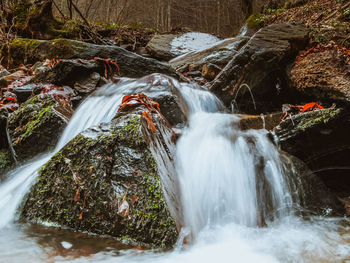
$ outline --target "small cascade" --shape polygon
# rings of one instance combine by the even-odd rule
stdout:
[[[23,198],[30,188],[38,174],[38,170],[57,152],[74,137],[82,131],[88,128],[103,122],[108,122],[114,117],[120,104],[124,93],[126,93],[129,89],[130,85],[135,85],[135,80],[123,79],[117,84],[107,84],[92,96],[91,96],[84,101],[75,112],[72,118],[63,133],[54,151],[46,154],[12,171],[6,176],[7,180],[0,185],[0,228],[6,226],[16,218],[16,210],[21,203]]]
[[[295,207],[299,207],[300,182],[292,177],[293,169],[280,154],[273,141],[269,137],[266,130],[239,130],[239,116],[228,113],[217,97],[193,84],[183,84],[169,78],[164,78],[159,74],[137,80],[123,79],[117,84],[107,84],[88,98],[79,106],[63,134],[55,150],[13,171],[6,177],[10,178],[0,185],[0,234],[6,238],[0,238],[0,259],[16,257],[29,262],[79,262],[89,261],[110,263],[121,262],[227,262],[251,263],[260,262],[272,263],[291,262],[347,262],[350,258],[349,233],[349,227],[340,219],[313,217],[305,220],[297,215]],[[16,211],[26,193],[36,178],[38,170],[58,151],[78,133],[102,122],[108,122],[115,116],[123,95],[155,89],[164,84],[174,87],[183,103],[182,109],[187,115],[188,125],[184,128],[175,148],[173,134],[169,127],[160,125],[159,132],[163,139],[152,138],[151,148],[157,162],[169,208],[179,227],[182,227],[177,246],[173,251],[157,253],[128,249],[115,252],[110,250],[110,243],[105,250],[84,256],[65,258],[67,251],[74,251],[76,245],[59,253],[57,257],[45,254],[46,247],[38,246],[36,237],[25,243],[20,235],[11,228],[3,228],[15,219]],[[11,252],[20,243],[29,251],[19,256]]]
[[[279,156],[278,150],[268,138],[265,130],[259,130],[239,131],[238,126],[239,118],[233,115],[217,113],[198,112],[191,116],[190,125],[178,143],[177,148],[177,167],[180,180],[185,226],[189,228],[194,236],[198,235],[203,228],[233,223],[251,227],[267,225],[277,218],[288,216],[292,213],[293,203],[289,179],[285,175],[284,169]]]

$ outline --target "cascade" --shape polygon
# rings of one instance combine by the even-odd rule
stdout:
[[[268,263],[283,262],[346,262],[350,255],[349,238],[340,233],[349,230],[342,226],[340,219],[315,217],[306,220],[296,215],[294,207],[298,205],[298,185],[288,174],[276,146],[269,138],[266,130],[251,130],[243,131],[239,129],[239,117],[227,113],[221,102],[212,94],[193,85],[181,84],[173,81],[185,102],[184,109],[188,116],[188,125],[184,129],[175,149],[169,149],[175,156],[174,165],[167,165],[173,161],[164,157],[165,153],[154,149],[164,149],[157,145],[153,149],[161,174],[171,174],[177,178],[177,191],[179,200],[174,200],[181,205],[181,210],[172,209],[182,213],[180,217],[183,228],[177,247],[173,251],[160,253],[146,252],[140,253],[134,250],[126,250],[116,253],[102,251],[88,258],[80,257],[65,259],[60,257],[58,262],[84,262],[88,261],[105,262],[227,262],[264,262]],[[99,123],[110,121],[116,112],[124,94],[137,92],[138,88],[150,85],[145,79],[136,80],[124,79],[118,84],[108,84],[87,99],[79,106],[63,134],[54,151],[20,167],[10,173],[7,180],[0,186],[0,229],[11,225],[16,215],[16,211],[23,198],[37,176],[38,169],[48,161],[50,157],[81,131]],[[10,235],[4,239],[0,238],[0,257],[8,256],[7,247],[18,243],[21,235]],[[52,262],[51,258],[41,260],[35,257],[31,262]],[[38,251],[37,244],[28,242],[30,250]],[[165,188],[171,188],[173,182],[165,183]],[[168,202],[171,208],[173,199],[169,198]],[[187,240],[189,245],[184,245],[182,240]],[[165,189],[169,193],[173,193],[172,189]]]

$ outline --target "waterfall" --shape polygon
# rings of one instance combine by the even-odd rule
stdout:
[[[0,259],[16,259],[12,262],[57,262],[105,262],[147,262],[151,263],[178,262],[225,262],[252,263],[259,262],[270,263],[347,262],[350,258],[350,227],[344,226],[342,219],[335,218],[309,217],[307,221],[298,216],[294,209],[298,204],[297,183],[290,177],[275,145],[270,139],[266,130],[250,130],[242,131],[239,127],[240,118],[235,115],[227,113],[220,100],[210,93],[193,84],[183,84],[160,75],[155,75],[137,80],[123,79],[117,84],[107,84],[85,100],[76,111],[62,135],[54,151],[43,156],[10,172],[7,180],[0,185],[0,238]],[[103,122],[108,122],[113,118],[120,104],[123,95],[143,91],[152,87],[157,89],[157,83],[174,86],[185,104],[181,106],[187,115],[188,122],[175,148],[166,134],[164,141],[155,141],[152,150],[158,163],[170,210],[174,213],[182,213],[175,218],[182,229],[177,247],[173,251],[161,252],[130,250],[112,251],[109,245],[106,249],[86,256],[65,258],[66,253],[75,247],[65,250],[55,258],[45,254],[46,247],[38,248],[37,240],[31,241],[21,240],[28,237],[17,232],[6,231],[16,217],[16,210],[38,174],[38,170],[58,151],[77,134],[85,129]],[[32,254],[24,253],[20,256],[11,251],[19,244],[30,245]],[[176,203],[181,209],[172,208],[172,202]],[[168,133],[164,128],[161,133]]]
[[[127,79],[123,79],[117,84],[107,84],[85,100],[77,109],[62,135],[53,152],[46,154],[12,171],[6,176],[7,180],[0,185],[0,228],[5,227],[16,218],[16,212],[18,207],[21,203],[23,198],[30,188],[38,174],[38,170],[57,152],[74,137],[82,131],[88,128],[101,123],[111,121],[115,115],[123,97],[129,90],[131,86],[135,86],[135,80]]]
[[[184,217],[184,224],[191,232],[192,236],[197,236],[203,228],[232,223],[236,223],[245,226],[264,226],[274,219],[290,215],[293,204],[291,190],[289,186],[294,184],[289,182],[280,159],[278,150],[269,139],[266,130],[256,130],[240,131],[239,126],[239,118],[233,114],[219,113],[220,105],[217,101],[216,97],[208,92],[202,91],[196,96],[187,90],[181,92],[191,109],[189,125],[184,132],[177,145],[176,165],[179,176]]]

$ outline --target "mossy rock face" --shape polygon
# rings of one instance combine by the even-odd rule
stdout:
[[[0,152],[0,182],[1,182],[3,178],[2,177],[5,173],[9,171],[14,165],[14,163],[10,150],[6,149],[1,149]]]
[[[140,77],[154,73],[163,73],[172,76],[177,76],[174,71],[169,65],[160,62],[156,60],[143,57],[116,46],[98,45],[72,40],[65,39],[43,40],[39,40],[16,38],[9,44],[4,44],[1,48],[2,64],[9,67],[16,67],[22,64],[33,64],[38,61],[42,61],[46,59],[73,59],[77,58],[82,59],[91,60],[97,57],[106,59],[110,58],[118,63],[121,76],[126,77]]]
[[[140,244],[151,247],[171,247],[176,242],[177,233],[174,221],[170,215],[164,196],[157,168],[157,164],[148,146],[146,135],[147,124],[141,117],[142,111],[117,116],[110,124],[104,124],[86,131],[77,136],[59,152],[41,169],[36,183],[30,191],[22,213],[22,219],[33,221],[48,221],[80,231],[86,231],[99,234],[111,235],[123,241]]]
[[[293,116],[292,119],[288,118],[275,128],[275,132],[280,141],[281,149],[297,157],[307,164],[308,167],[317,174],[332,191],[339,197],[347,196],[350,194],[349,185],[350,185],[349,166],[350,144],[349,136],[350,132],[350,112],[349,108],[332,109],[318,110]]]
[[[63,106],[51,97],[46,97],[40,98],[38,95],[23,103],[18,110],[10,115],[8,122],[9,131],[13,146],[18,156],[19,160],[24,160],[29,159],[39,154],[53,149],[58,141],[59,135],[65,127],[68,121],[68,119],[60,113],[62,106],[66,111],[71,112],[70,108]]]

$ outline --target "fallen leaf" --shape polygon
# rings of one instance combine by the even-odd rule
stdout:
[[[145,121],[146,119],[148,125],[148,129],[154,132],[156,131],[156,128],[153,123],[152,119],[152,115],[151,115],[145,111],[142,114],[143,118],[145,118]]]
[[[75,201],[73,202],[78,202],[80,199],[80,192],[79,188],[77,188],[76,193],[73,200]]]

